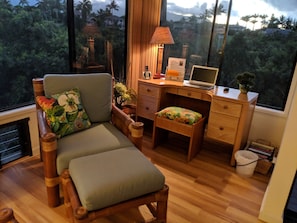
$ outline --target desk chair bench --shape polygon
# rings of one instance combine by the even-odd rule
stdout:
[[[168,107],[156,113],[155,114],[153,132],[153,149],[159,144],[161,140],[164,136],[164,130],[169,131],[186,136],[190,138],[189,147],[187,157],[188,162],[192,160],[196,155],[200,151],[203,140],[204,132],[204,124],[205,118],[201,114],[191,110],[179,107]]]

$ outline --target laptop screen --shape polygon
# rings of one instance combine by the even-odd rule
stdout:
[[[190,76],[189,82],[192,84],[202,85],[211,86],[215,85],[219,69],[218,68],[203,66],[197,65],[193,65]]]

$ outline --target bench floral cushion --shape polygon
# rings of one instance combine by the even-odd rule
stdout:
[[[176,121],[182,123],[193,125],[194,124],[201,118],[202,118],[202,114],[199,113],[192,110],[174,106],[170,106],[172,107],[167,107],[163,109],[157,113],[158,117],[161,117]]]

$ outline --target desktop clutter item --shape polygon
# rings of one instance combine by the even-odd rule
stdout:
[[[143,74],[144,79],[148,79],[146,80],[151,79],[151,71],[149,71],[148,67],[146,64],[145,69],[143,73]]]
[[[219,69],[217,68],[205,66],[197,65],[193,65],[191,71],[190,75],[189,80],[184,80],[183,85],[186,86],[194,87],[203,89],[208,90],[209,90],[213,89],[216,83],[217,78]],[[224,88],[224,92],[227,93],[228,91],[226,92]]]
[[[183,82],[184,78],[185,72],[186,59],[182,58],[177,58],[169,57],[168,61],[168,65],[166,70],[165,79],[168,80],[178,81]]]

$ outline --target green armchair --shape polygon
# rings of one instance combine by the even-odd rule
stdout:
[[[61,202],[59,190],[60,180],[60,175],[68,166],[71,159],[117,149],[121,148],[135,146],[141,151],[143,131],[143,124],[132,119],[112,103],[113,97],[113,81],[111,75],[106,73],[98,73],[96,74],[50,74],[46,75],[42,78],[33,79],[33,83],[34,95],[36,99],[36,108],[39,131],[41,151],[41,157],[44,163],[44,174],[48,197],[48,205],[52,207],[58,206]],[[70,97],[74,88],[79,93],[80,99],[80,104],[73,105],[74,99]],[[59,118],[53,116],[53,107],[47,108],[54,104],[55,98],[60,104],[60,109],[54,111],[60,114]],[[72,120],[75,125],[67,126],[69,123],[65,119],[71,120],[80,116],[81,120],[77,122]],[[81,113],[70,113],[68,107],[74,107]],[[68,100],[68,104],[61,106],[60,100]],[[68,114],[62,115],[62,110]],[[52,131],[60,128],[60,130],[56,131]],[[66,131],[67,134],[63,135]]]

